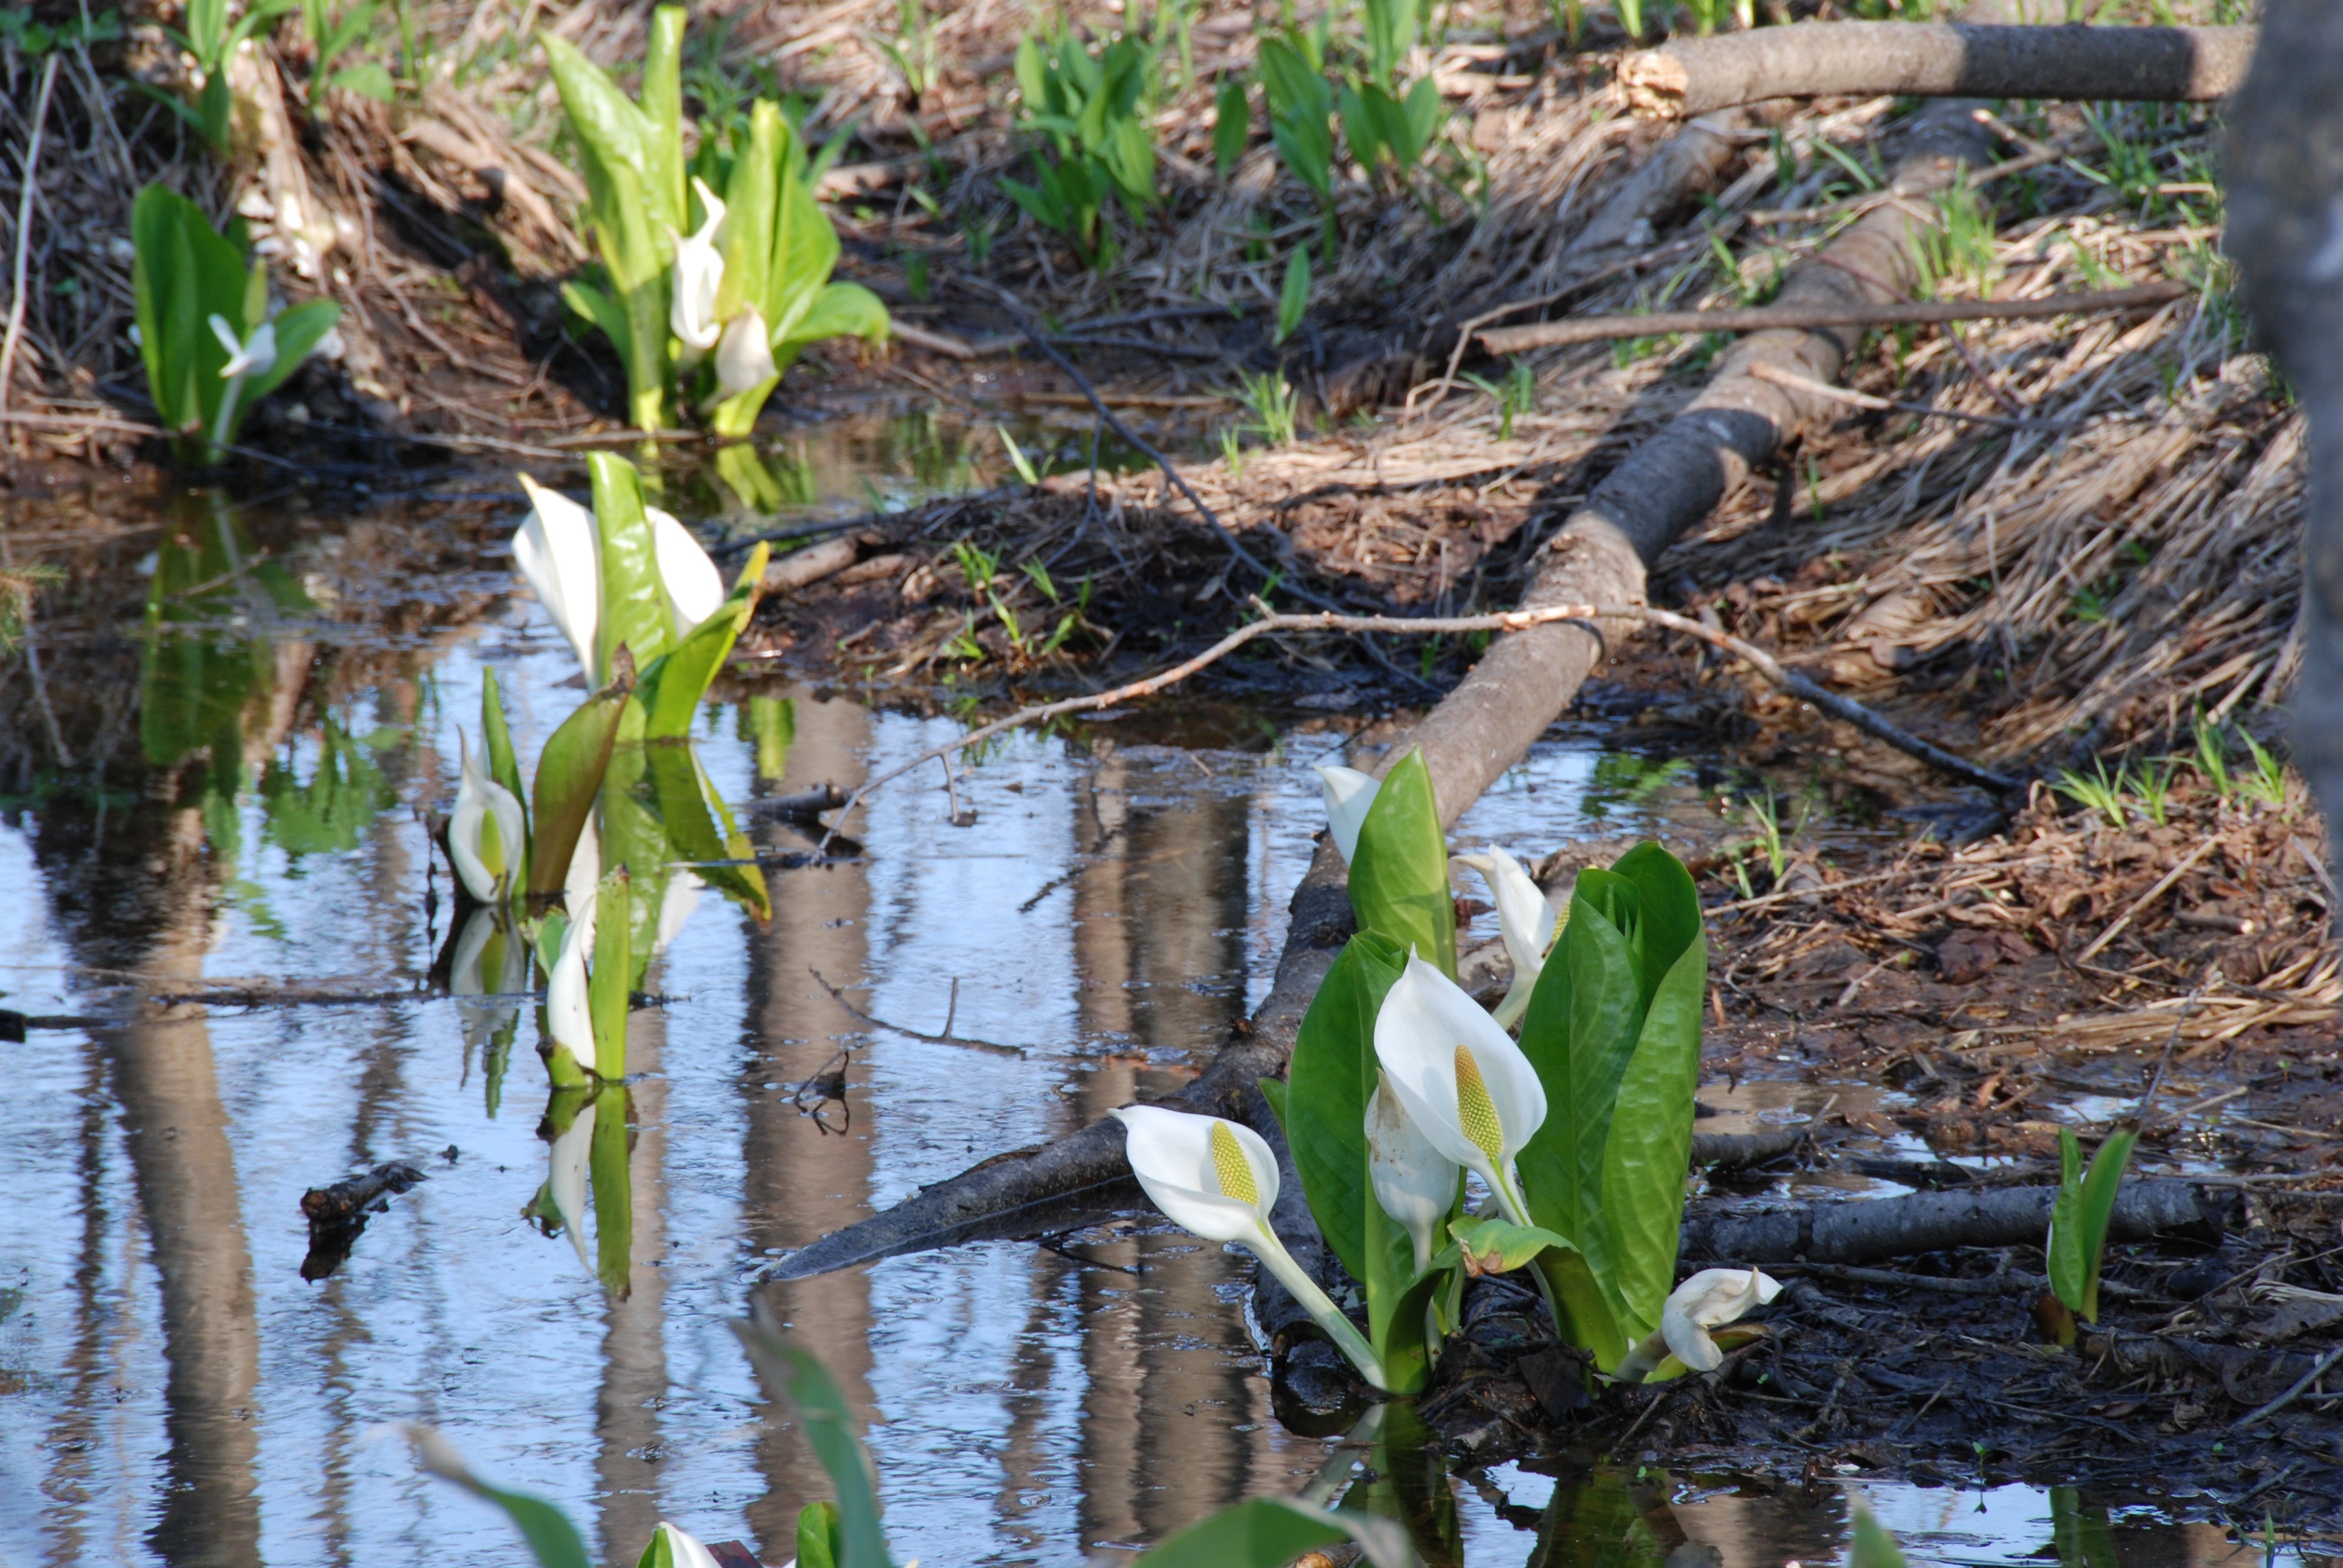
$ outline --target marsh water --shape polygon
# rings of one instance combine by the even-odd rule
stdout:
[[[415,1468],[398,1423],[436,1425],[485,1476],[558,1502],[604,1561],[629,1563],[659,1518],[788,1560],[799,1506],[825,1491],[809,1452],[761,1395],[726,1324],[759,1300],[833,1370],[867,1429],[897,1556],[932,1564],[1115,1562],[1243,1496],[1341,1483],[1349,1452],[1279,1422],[1248,1316],[1242,1261],[1171,1230],[1142,1206],[1043,1241],[987,1241],[786,1284],[763,1277],[774,1258],[974,1163],[1176,1088],[1264,993],[1322,813],[1312,763],[1349,758],[1345,719],[1194,699],[1001,743],[948,797],[933,767],[880,790],[850,827],[861,853],[827,856],[755,802],[827,780],[846,788],[958,732],[960,719],[779,682],[719,687],[693,746],[709,794],[731,809],[771,907],[758,920],[731,865],[665,879],[625,1091],[597,1107],[589,1202],[558,1201],[568,1109],[549,1102],[524,968],[478,972],[429,829],[454,800],[459,727],[476,733],[484,673],[496,672],[527,759],[580,696],[572,656],[516,578],[505,543],[518,512],[491,477],[431,498],[333,504],[189,493],[152,512],[96,510],[29,648],[4,667],[7,760],[0,771],[0,1005],[25,1015],[0,1140],[0,1563],[525,1563],[502,1517]],[[1560,1474],[1520,1464],[1449,1472],[1434,1556],[1487,1568],[1539,1561],[1742,1568],[1841,1560],[1858,1498],[1927,1563],[2241,1563],[2271,1556],[2167,1499],[1882,1486],[1832,1473],[1796,1486],[1638,1468]],[[1710,808],[1689,777],[1592,729],[1560,727],[1458,826],[1456,839],[1542,853],[1575,836],[1673,830]],[[809,459],[792,495],[741,498],[718,528],[972,482],[932,434]],[[423,1171],[328,1272],[309,1260],[302,1193],[395,1159]],[[1815,1086],[1744,1085],[1755,1114],[1812,1109]],[[10,518],[19,546],[77,519]]]

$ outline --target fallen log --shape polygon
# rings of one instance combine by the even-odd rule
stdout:
[[[2122,311],[2163,305],[2189,294],[2187,285],[2160,281],[2117,290],[2081,292],[2012,300],[1847,302],[1657,312],[1647,314],[1574,318],[1480,331],[1476,335],[1491,355],[1511,354],[1531,348],[1677,334],[1839,327],[1877,327],[1975,320],[2024,319]]]
[[[1710,384],[1669,425],[1630,454],[1570,516],[1547,547],[1522,608],[1640,601],[1646,567],[1808,421],[1830,417],[1832,405],[1754,375],[1765,364],[1823,382],[1836,380],[1855,334],[1828,328],[1761,333],[1727,348]],[[1546,624],[1504,635],[1420,725],[1386,754],[1422,749],[1445,822],[1453,822],[1519,759],[1571,701],[1604,646],[1584,621]],[[1296,1031],[1324,975],[1355,928],[1341,854],[1324,839],[1289,905],[1289,932],[1270,994],[1202,1073],[1163,1104],[1246,1122],[1277,1148],[1285,1171],[1274,1226],[1305,1267],[1315,1268],[1323,1250],[1257,1081],[1283,1072]],[[1120,1125],[1108,1120],[1048,1144],[994,1157],[875,1216],[819,1240],[774,1264],[772,1276],[794,1280],[985,1232],[1083,1192],[1129,1180]],[[1779,295],[1790,305],[1883,300],[1909,291],[1916,276],[1911,239],[1926,226],[1922,203],[1878,206],[1834,241],[1823,260],[1799,264]],[[1988,152],[1984,131],[1966,110],[1947,106],[1917,116],[1897,165],[1896,190],[1917,196],[1946,187]],[[1255,1303],[1262,1324],[1274,1336],[1299,1313],[1282,1290],[1263,1277]]]
[[[2212,101],[2227,96],[2244,81],[2257,32],[2252,26],[2014,26],[1879,22],[1831,22],[1752,29],[1708,38],[1682,39],[1624,57],[1617,75],[1634,112],[1649,116],[1694,116],[1775,98],[1911,96],[2176,102]]]
[[[306,1191],[299,1203],[309,1226],[309,1247],[300,1270],[303,1279],[313,1282],[330,1276],[347,1257],[372,1213],[386,1211],[388,1197],[405,1192],[427,1179],[421,1170],[406,1161],[388,1161],[360,1175]]]
[[[1766,1213],[1687,1216],[1683,1231],[1679,1256],[1688,1261],[1721,1261],[1741,1266],[1793,1262],[1856,1264],[1966,1246],[2041,1245],[2057,1190],[2054,1185],[1919,1192],[1890,1199],[1801,1203]],[[2107,1233],[2113,1242],[2165,1238],[2215,1243],[2222,1233],[2219,1214],[2196,1186],[2184,1181],[2135,1179],[2124,1184]]]

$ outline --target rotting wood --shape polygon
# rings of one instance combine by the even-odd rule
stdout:
[[[388,1198],[407,1191],[427,1179],[422,1171],[407,1161],[387,1161],[355,1177],[306,1191],[299,1205],[309,1224],[309,1247],[300,1270],[303,1279],[313,1282],[329,1276],[346,1260],[372,1214],[386,1210]]]
[[[1522,609],[1640,601],[1646,566],[1746,477],[1752,467],[1833,406],[1757,378],[1751,367],[1766,363],[1825,381],[1836,379],[1855,335],[1826,329],[1759,333],[1727,348],[1710,384],[1665,427],[1634,450],[1567,518],[1546,547]],[[1325,838],[1289,903],[1289,933],[1269,995],[1202,1072],[1165,1104],[1251,1124],[1278,1150],[1283,1182],[1272,1222],[1305,1268],[1318,1269],[1324,1251],[1258,1080],[1282,1074],[1300,1023],[1324,975],[1355,928],[1340,854]],[[1584,623],[1534,628],[1504,635],[1390,756],[1422,749],[1445,823],[1462,814],[1565,709],[1597,660],[1604,637]],[[956,1240],[1129,1178],[1121,1125],[1108,1119],[1050,1143],[995,1157],[880,1214],[820,1239],[774,1265],[778,1278],[801,1278]],[[1881,206],[1854,225],[1817,260],[1795,266],[1779,297],[1793,305],[1878,300],[1908,291],[1915,275],[1912,244],[1927,222],[1916,205]],[[1893,182],[1901,194],[1918,196],[1944,188],[1986,155],[1986,134],[1964,108],[1948,104],[1916,116]],[[1272,1332],[1293,1316],[1289,1297],[1263,1278],[1256,1308]]]
[[[1624,58],[1617,77],[1636,113],[1656,116],[1697,116],[1774,98],[1900,95],[2110,101],[2202,102],[2224,98],[2243,82],[2256,37],[2252,26],[2101,26],[2079,25],[2016,27],[1883,22],[1835,22],[1746,30],[1715,37],[1677,40]]]
[[[1538,347],[1680,334],[1839,327],[1877,327],[1992,319],[2023,319],[2126,311],[2164,305],[2189,294],[2187,285],[2166,280],[2124,289],[2048,296],[2033,299],[1877,303],[1865,301],[1660,312],[1644,315],[1585,317],[1484,330],[1476,335],[1491,354],[1503,355]]]
[[[1754,1215],[1686,1216],[1680,1254],[1688,1261],[1711,1260],[1744,1266],[1791,1262],[1855,1264],[1966,1246],[2040,1245],[2058,1189],[2037,1186],[1921,1192],[1865,1201],[1825,1201]],[[2161,1237],[2215,1241],[2222,1231],[2217,1211],[2187,1181],[2134,1180],[2124,1184],[2107,1233],[2112,1241],[2132,1241]]]

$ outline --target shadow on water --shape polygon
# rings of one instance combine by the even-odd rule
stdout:
[[[599,828],[603,864],[628,863],[638,991],[624,1085],[551,1091],[535,1065],[541,978],[518,931],[458,901],[427,835],[454,799],[457,745],[493,668],[527,759],[579,699],[568,649],[512,587],[496,506],[396,504],[336,518],[196,495],[77,552],[25,654],[0,668],[0,895],[20,916],[0,943],[9,1007],[95,1021],[38,1030],[15,1051],[20,1114],[0,1126],[0,1245],[15,1268],[0,1300],[0,1561],[207,1563],[524,1561],[500,1523],[367,1435],[381,1422],[437,1423],[484,1473],[548,1494],[584,1520],[606,1561],[630,1562],[659,1517],[784,1558],[819,1473],[794,1424],[766,1409],[723,1324],[755,1298],[829,1364],[870,1432],[897,1548],[932,1562],[1114,1562],[1235,1500],[1307,1489],[1406,1521],[1425,1563],[1747,1568],[1841,1555],[1852,1480],[1819,1475],[1805,1487],[1645,1470],[1452,1469],[1392,1408],[1372,1440],[1303,1435],[1277,1422],[1246,1314],[1242,1261],[1170,1229],[1140,1204],[1075,1217],[1039,1245],[990,1241],[799,1282],[765,1280],[769,1261],[996,1151],[1039,1141],[1181,1085],[1264,990],[1320,814],[1310,763],[1341,756],[1345,730],[1202,704],[1004,743],[960,788],[978,826],[947,828],[941,789],[910,779],[871,802],[860,858],[815,858],[808,833],[740,808],[824,779],[846,788],[957,731],[956,721],[794,689],[706,709],[691,748],[622,749]],[[2144,1506],[2016,1487],[1959,1494],[1906,1487],[1865,1492],[1920,1561],[2097,1567],[2227,1562],[2240,1546]],[[1559,735],[1474,809],[1458,836],[1544,849],[1564,836],[1648,831],[1702,799],[1678,770]],[[397,1159],[422,1170],[325,1278],[306,1280],[305,1191]]]

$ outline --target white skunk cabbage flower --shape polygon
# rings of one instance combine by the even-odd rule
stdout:
[[[240,340],[228,321],[222,316],[215,313],[208,317],[211,328],[230,357],[219,374],[225,379],[236,379],[266,373],[276,366],[277,356],[273,323],[265,322],[254,330],[249,338]]]
[[[669,1523],[661,1520],[645,1553],[644,1561],[657,1561],[653,1555],[663,1538],[668,1553],[668,1562],[675,1568],[719,1568],[718,1561],[710,1551],[692,1535]]]
[[[1408,1118],[1442,1155],[1480,1175],[1494,1193],[1506,1217],[1518,1225],[1533,1225],[1511,1173],[1513,1160],[1547,1117],[1547,1101],[1536,1071],[1503,1028],[1441,970],[1411,953],[1402,979],[1388,991],[1376,1017],[1373,1036],[1377,1060]]]
[[[1772,1302],[1783,1290],[1779,1282],[1757,1270],[1711,1269],[1697,1272],[1673,1292],[1663,1307],[1661,1326],[1631,1351],[1614,1374],[1620,1382],[1641,1382],[1670,1353],[1693,1372],[1709,1372],[1722,1364],[1723,1353],[1707,1331],[1732,1323],[1755,1308]]]
[[[448,827],[448,849],[462,883],[476,902],[495,904],[516,886],[525,844],[522,808],[511,792],[491,779],[469,749],[468,736],[458,730],[461,780],[454,812]]]
[[[596,1070],[598,1060],[592,1025],[586,958],[594,941],[593,893],[587,893],[584,903],[569,902],[570,913],[557,958],[550,971],[547,1001],[548,1031],[557,1048],[567,1048],[578,1066],[590,1073]]]
[[[1341,766],[1318,766],[1314,770],[1320,775],[1331,831],[1346,864],[1354,858],[1360,832],[1379,789],[1379,780],[1361,770]]]
[[[722,576],[702,547],[674,516],[658,508],[645,508],[652,534],[656,562],[679,640],[715,612],[726,598]]]
[[[1379,1071],[1377,1089],[1367,1108],[1364,1126],[1370,1151],[1370,1180],[1374,1197],[1385,1212],[1408,1231],[1418,1274],[1427,1268],[1439,1245],[1440,1231],[1455,1201],[1460,1167],[1442,1153],[1407,1115],[1386,1074]]]
[[[1126,1126],[1126,1153],[1133,1171],[1152,1201],[1171,1220],[1202,1239],[1246,1246],[1296,1299],[1376,1388],[1385,1387],[1383,1365],[1365,1339],[1292,1258],[1271,1227],[1270,1215],[1281,1188],[1277,1163],[1265,1141],[1249,1129],[1223,1119],[1137,1105],[1110,1111]]]
[[[725,326],[716,349],[717,389],[710,402],[720,402],[759,387],[779,375],[769,340],[769,329],[760,312],[751,307],[737,315]]]
[[[548,1190],[582,1267],[591,1274],[595,1268],[587,1251],[583,1231],[583,1219],[587,1204],[592,1141],[599,1105],[598,1096],[579,1107],[570,1126],[555,1138],[549,1150]]]
[[[1510,1029],[1524,1012],[1548,952],[1561,924],[1552,904],[1514,857],[1494,846],[1484,846],[1481,853],[1454,856],[1452,859],[1478,872],[1488,889],[1499,920],[1501,938],[1513,965],[1513,980],[1493,1015],[1500,1025]]]
[[[512,539],[515,558],[535,593],[572,648],[591,685],[598,681],[596,648],[600,608],[600,578],[598,529],[591,509],[540,485],[525,473],[518,477],[533,507],[530,515]]]
[[[692,183],[700,199],[705,216],[701,229],[688,236],[679,233],[672,236],[675,260],[669,327],[689,351],[685,358],[694,361],[716,346],[722,325],[715,317],[725,266],[718,236],[726,217],[726,205],[697,176]]]

